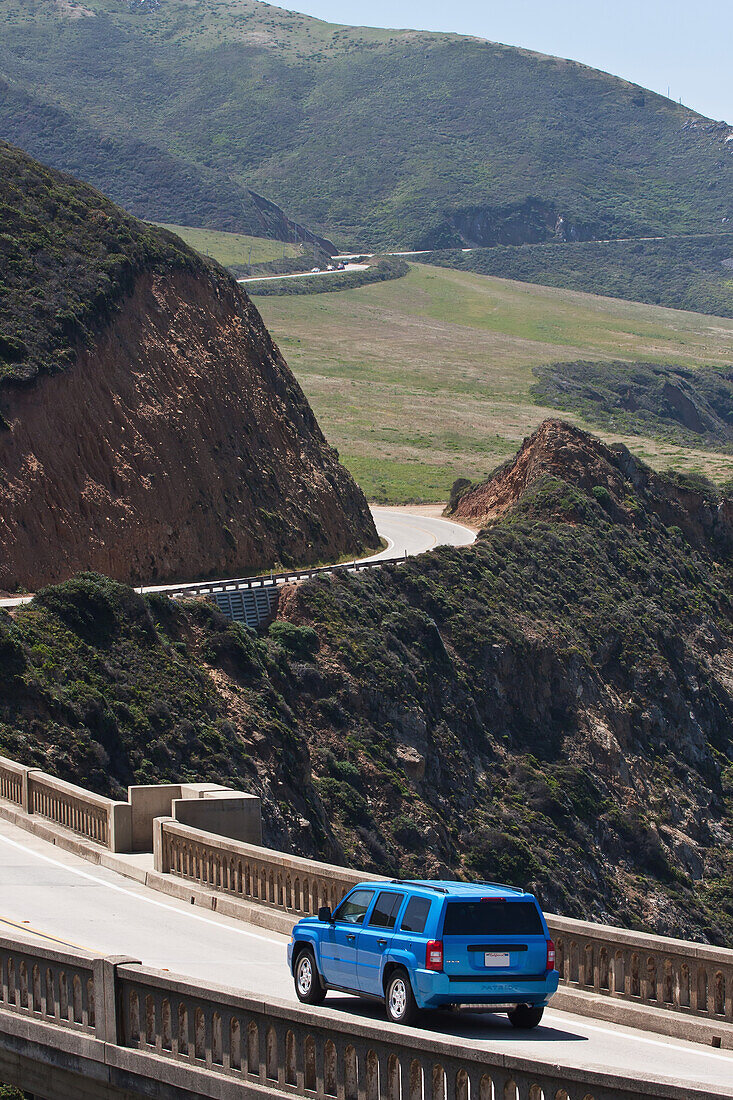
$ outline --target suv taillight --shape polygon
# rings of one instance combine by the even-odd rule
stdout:
[[[427,942],[426,953],[426,969],[434,971],[443,971],[443,945],[442,941],[436,940]]]
[[[554,942],[551,940],[547,940],[546,966],[546,970],[551,971],[555,970],[555,963],[556,955]]]

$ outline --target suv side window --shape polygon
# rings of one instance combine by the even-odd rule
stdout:
[[[367,910],[374,895],[374,890],[356,890],[340,905],[334,914],[334,920],[354,924],[359,924],[363,922]]]
[[[420,934],[424,931],[426,925],[431,903],[430,899],[414,896],[409,901],[401,922],[401,931],[414,932]]]
[[[369,923],[370,927],[377,927],[393,929],[396,921],[396,917],[404,898],[405,894],[382,891],[379,895],[372,911]]]

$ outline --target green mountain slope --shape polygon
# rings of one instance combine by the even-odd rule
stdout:
[[[481,249],[437,251],[422,261],[457,269],[550,286],[554,286],[680,309],[733,317],[733,236],[728,231],[714,234],[643,241],[630,240],[528,245],[520,249],[504,246]]]
[[[457,35],[338,27],[251,0],[152,0],[132,5],[125,0],[1,1],[0,125],[5,136],[40,156],[81,173],[145,216],[187,224],[247,229],[230,211],[234,193],[250,187],[276,201],[301,222],[355,244],[449,247],[465,240],[481,244],[715,230],[733,211],[733,146],[730,128],[621,80],[574,63]],[[107,150],[101,164],[94,146],[74,152],[43,123],[46,110],[83,118]],[[141,142],[157,152],[137,157],[134,195],[114,143]],[[157,169],[171,156],[191,186],[166,190]],[[205,184],[219,188],[225,210],[220,216],[201,196]],[[71,155],[83,154],[84,164],[66,162]]]
[[[488,503],[500,514],[470,548],[445,548],[367,574],[323,576],[283,596],[280,620],[262,637],[226,620],[209,605],[142,596],[90,574],[45,591],[11,619],[0,611],[0,752],[112,794],[127,784],[201,779],[244,787],[262,796],[266,844],[404,877],[461,875],[531,886],[554,912],[733,946],[733,686],[733,614],[730,597],[733,501],[719,498],[710,485],[680,485],[652,473],[620,447],[609,448],[570,427],[549,421],[494,479],[467,492],[457,507]]]

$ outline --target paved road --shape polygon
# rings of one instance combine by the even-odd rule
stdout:
[[[285,961],[285,937],[175,901],[64,852],[0,820],[0,933],[13,934],[19,927],[25,935],[39,935],[42,942],[70,945],[103,954],[129,954],[146,964],[206,982],[237,987],[243,991],[290,1001],[296,1000]],[[468,1046],[551,1061],[559,1065],[652,1075],[660,1081],[708,1086],[722,1097],[733,1097],[733,1054],[609,1024],[591,1022],[549,1009],[536,1032],[514,1032],[504,1017],[476,1014],[460,1015],[436,1014],[425,1019],[424,1026],[434,1033],[461,1037]],[[380,1006],[331,993],[325,1005],[343,1023],[358,1017],[389,1029]]]
[[[378,532],[387,542],[387,547],[378,554],[363,560],[376,560],[404,555],[411,556],[418,555],[442,545],[458,546],[469,545],[475,541],[476,532],[462,525],[437,516],[413,512],[401,508],[372,506],[371,510]]]
[[[472,543],[475,538],[475,532],[459,524],[433,516],[409,512],[399,508],[375,506],[371,509],[379,535],[387,541],[386,549],[371,557],[358,560],[377,560],[406,554],[410,556],[422,553],[444,544],[459,546]],[[0,598],[0,607],[14,607],[32,600],[31,596]],[[164,592],[171,589],[179,590],[187,585],[178,583],[158,586],[144,586],[143,592]],[[189,585],[194,586],[201,581],[192,580]]]
[[[366,270],[370,265],[365,263],[347,263],[344,269],[340,270],[335,269],[330,271],[326,270],[301,272],[290,274],[261,277],[255,277],[241,278],[237,280],[240,284],[247,284],[257,282],[278,281],[284,279],[288,279],[314,277],[326,275],[330,276],[332,275],[337,276],[346,274],[350,272]]]

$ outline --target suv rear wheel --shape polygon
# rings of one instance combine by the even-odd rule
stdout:
[[[294,975],[296,995],[301,1002],[314,1005],[322,1004],[325,998],[326,991],[320,979],[312,950],[306,947],[298,954],[294,970]]]
[[[517,1005],[513,1010],[508,1013],[508,1017],[511,1023],[515,1028],[524,1029],[530,1029],[536,1027],[540,1022],[542,1018],[544,1010],[544,1006],[536,1007],[525,1005]]]
[[[392,1023],[407,1025],[413,1024],[417,1019],[419,1012],[407,972],[401,968],[395,970],[388,979],[385,992],[385,1004],[387,1017]]]

